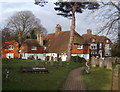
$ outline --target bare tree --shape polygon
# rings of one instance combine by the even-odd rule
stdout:
[[[24,37],[28,34],[30,30],[34,28],[38,28],[40,32],[41,31],[44,31],[42,30],[46,28],[43,28],[41,24],[39,19],[35,17],[33,13],[30,11],[19,11],[21,12],[17,12],[12,16],[8,19],[8,23],[7,26],[8,28],[16,33],[18,38],[19,47],[20,47],[23,41],[22,39],[24,39]]]
[[[2,39],[2,43],[6,42],[7,41],[15,40],[16,35],[11,31],[9,30],[11,29],[4,27],[6,28],[1,29],[2,31],[1,30],[2,36],[1,35]]]
[[[120,32],[120,4],[119,6],[120,1],[116,1],[114,2],[111,1],[107,2],[100,2],[100,7],[97,12],[96,10],[93,15],[93,13],[92,12],[93,18],[94,16],[96,20],[95,20],[97,24],[101,24],[99,25],[100,27],[98,28],[98,32],[96,33],[103,33],[110,37],[111,37],[112,40],[116,40],[116,38],[119,38],[120,40],[119,36]]]

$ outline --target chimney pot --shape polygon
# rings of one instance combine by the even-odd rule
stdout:
[[[57,24],[55,30],[56,28],[56,33],[63,31],[62,30],[61,25],[59,24]]]
[[[87,32],[88,35],[91,35],[92,34],[92,30],[90,29],[88,29]]]

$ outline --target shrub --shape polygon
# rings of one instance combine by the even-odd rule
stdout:
[[[77,56],[72,56],[71,61],[74,62],[85,63],[86,62],[85,58],[84,58]]]

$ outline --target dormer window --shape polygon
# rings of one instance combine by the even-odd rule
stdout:
[[[77,49],[83,49],[83,45],[78,45]]]
[[[106,43],[109,43],[109,40],[107,38]]]
[[[93,37],[92,42],[95,42],[95,39]]]
[[[13,45],[9,45],[9,50],[13,50],[14,48],[14,46]]]
[[[31,50],[37,50],[37,47],[36,46],[32,46]]]

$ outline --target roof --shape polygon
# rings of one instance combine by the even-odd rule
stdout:
[[[83,37],[85,42],[87,43],[91,43],[91,39],[94,38],[95,39],[95,43],[106,43],[106,40],[109,40],[110,42],[110,44],[112,44],[111,40],[105,36],[93,35],[94,34],[89,35],[87,34],[83,34],[82,37]]]
[[[62,32],[54,33],[50,33],[46,35],[45,40],[45,44],[43,44],[47,47],[46,52],[53,53],[63,53],[67,51],[68,46],[70,39],[70,31],[60,31]],[[82,37],[76,32],[74,32],[74,39],[73,43],[77,43],[84,44],[84,41]]]
[[[37,39],[27,39],[23,42],[22,46],[26,45],[29,46],[40,46],[40,45]]]

